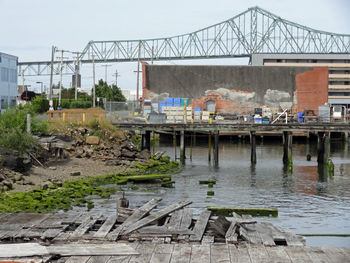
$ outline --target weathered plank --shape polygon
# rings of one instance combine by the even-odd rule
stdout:
[[[218,216],[218,218],[213,221],[210,225],[215,231],[218,234],[223,237],[225,237],[226,233],[229,228],[231,224],[231,222],[227,220],[224,216]]]
[[[201,241],[202,237],[207,226],[207,224],[211,214],[211,211],[205,210],[200,215],[193,229],[194,235],[193,233],[190,237],[190,241]]]
[[[159,211],[148,216],[140,220],[134,224],[130,226],[124,231],[123,230],[123,234],[127,234],[151,223],[163,217],[172,212],[182,208],[192,203],[193,202],[187,201],[182,201],[184,202],[179,202],[175,204],[173,204],[169,206],[164,208]]]
[[[313,262],[332,262],[330,258],[327,255],[321,248],[315,247],[308,247],[305,249],[307,254],[308,254],[312,261]]]
[[[129,263],[140,263],[149,262],[151,258],[153,253],[156,246],[156,244],[148,243],[142,243],[137,247],[136,251],[141,254],[134,256],[131,257]]]
[[[210,263],[210,245],[192,245],[192,252],[191,256],[190,263]]]
[[[239,232],[240,236],[244,238],[244,240],[245,240],[252,244],[262,244],[263,242],[259,234],[256,230],[256,228],[255,224],[250,224],[249,226],[244,224],[240,224]]]
[[[312,261],[308,254],[306,252],[304,247],[298,246],[285,246],[284,249],[293,263],[305,262],[306,263],[311,263]]]
[[[114,215],[107,218],[107,219],[97,232],[94,235],[95,238],[102,238],[106,237],[109,232],[113,227],[116,222],[117,217],[118,216]]]
[[[17,244],[1,244],[0,247],[0,258],[23,257],[40,256],[50,255],[48,254],[50,254],[46,247],[36,243],[19,243]]]
[[[232,244],[230,243],[236,243],[238,242],[237,237],[238,239],[238,235],[236,231],[237,229],[237,227],[236,223],[238,223],[234,220],[233,220],[230,225],[230,226],[225,235],[226,243]]]
[[[270,263],[271,261],[269,258],[269,256],[266,251],[264,246],[260,245],[248,245],[248,252],[252,263]]]
[[[112,232],[106,236],[110,240],[117,240],[122,231],[126,229],[130,226],[134,224],[139,220],[141,219],[147,214],[155,207],[156,207],[158,203],[163,199],[160,198],[154,198],[139,208],[135,210],[133,214],[126,219],[123,223]]]
[[[98,256],[119,255],[138,255],[137,251],[127,244],[121,243],[111,243],[103,244],[81,243],[72,243],[68,244],[62,244],[52,245],[47,247],[47,251],[51,254],[65,256]]]
[[[64,263],[87,263],[88,259],[89,261],[90,256],[75,256],[68,258],[66,262]]]
[[[132,256],[113,256],[106,262],[109,263],[128,263],[130,260]]]
[[[109,260],[111,256],[91,256],[87,263],[105,263],[109,261],[107,260]]]
[[[60,228],[56,228],[48,229],[44,232],[40,238],[43,240],[48,239],[52,239],[56,237],[62,232],[66,230],[69,226],[70,225],[62,225],[62,227]]]
[[[157,244],[151,258],[150,262],[155,263],[165,263],[170,262],[171,255],[173,251],[174,245],[172,244]]]
[[[247,247],[241,245],[237,247],[234,245],[228,245],[230,257],[232,263],[251,263],[251,262]]]
[[[184,229],[189,228],[192,222],[192,218],[193,214],[191,209],[187,208],[183,208],[183,215],[181,220],[180,229]]]
[[[331,260],[331,262],[336,263],[340,263],[350,261],[350,257],[344,253],[342,249],[335,247],[321,247],[321,248]]]
[[[180,234],[184,234],[188,235],[193,234],[193,231],[190,230],[186,228],[187,229],[183,229],[171,228],[170,229],[165,226],[146,226],[139,229],[138,230],[139,233],[144,234],[162,234],[167,235]]]
[[[267,246],[275,246],[275,242],[272,236],[273,236],[272,233],[273,230],[269,227],[271,225],[264,223],[257,223],[256,225],[255,223],[256,229],[256,230],[260,236],[261,239],[263,244]]]
[[[100,215],[95,215],[85,218],[85,219],[79,226],[79,227],[75,229],[75,231],[67,238],[71,240],[73,239],[76,239],[82,237],[89,229],[93,227],[93,226],[96,222],[99,219]]]
[[[180,210],[176,210],[171,216],[169,220],[169,222],[166,226],[167,228],[172,229],[179,229],[180,227],[182,218],[184,211],[183,209],[178,209]]]
[[[270,258],[271,262],[288,263],[292,263],[292,261],[289,256],[284,249],[284,246],[276,246],[274,247],[265,247],[266,250]]]
[[[187,244],[175,244],[171,258],[170,262],[173,263],[188,263],[190,262],[192,247]]]
[[[211,262],[230,263],[230,258],[229,254],[228,245],[224,244],[211,244],[211,251],[210,255],[211,259]]]

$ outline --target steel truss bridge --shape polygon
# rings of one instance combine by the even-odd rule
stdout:
[[[136,40],[90,41],[83,50],[78,57],[80,63],[92,63],[93,58],[96,63],[143,61],[160,60],[197,59],[222,58],[249,57],[253,54],[262,53],[279,54],[302,53],[327,54],[331,53],[350,54],[350,35],[332,33],[313,29],[284,19],[258,7],[254,7],[225,21],[199,30],[191,33],[170,37],[152,39]],[[27,76],[50,75],[51,61],[42,61],[40,62],[19,62],[19,75],[23,74]],[[74,74],[76,60],[65,60],[63,70],[64,74]],[[60,61],[54,61],[53,68],[54,74],[60,74]]]

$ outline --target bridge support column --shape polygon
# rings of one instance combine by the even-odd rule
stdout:
[[[212,149],[211,142],[211,133],[209,130],[208,139],[208,161],[211,162],[211,153]]]
[[[141,143],[141,149],[143,150],[147,149],[149,152],[151,149],[151,132],[149,131],[144,131],[142,132]]]
[[[256,133],[255,131],[251,131],[250,134],[251,151],[251,163],[254,164],[256,163]]]
[[[283,131],[283,163],[288,166],[289,169],[292,169],[292,164],[293,166],[292,159],[292,138],[293,140],[292,132]]]
[[[183,164],[185,163],[185,139],[184,130],[181,130],[180,133],[180,163]]]
[[[319,164],[326,164],[328,163],[329,151],[329,132],[319,132],[318,135],[318,155],[317,160]]]
[[[215,131],[214,138],[214,166],[217,167],[218,167],[219,163],[219,131]]]

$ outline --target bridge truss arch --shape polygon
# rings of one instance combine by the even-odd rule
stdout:
[[[162,38],[138,40],[91,41],[84,48],[79,57],[80,63],[91,63],[94,57],[95,63],[104,62],[121,62],[157,60],[201,59],[218,58],[250,57],[254,54],[262,53],[279,54],[329,54],[333,53],[342,54],[350,54],[350,35],[333,33],[317,30],[283,19],[278,16],[258,7],[253,7],[223,22],[186,34]],[[48,75],[50,70],[50,61],[40,62],[19,62],[19,74],[30,75]],[[73,60],[64,61],[66,74],[74,74]],[[55,61],[54,73],[59,74],[59,62]]]

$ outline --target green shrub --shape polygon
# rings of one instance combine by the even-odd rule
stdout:
[[[91,108],[92,106],[92,102],[90,101],[84,101],[78,100],[76,101],[72,101],[70,105],[71,110],[72,109],[77,108]]]
[[[32,136],[25,131],[22,130],[18,127],[14,127],[16,128],[11,128],[7,129],[1,128],[0,131],[1,134],[0,139],[0,147],[3,149],[17,150],[18,152],[22,154],[26,152],[29,149],[34,146],[35,142]]]
[[[65,99],[61,101],[61,107],[64,109],[69,109],[70,107],[71,101],[67,99]]]
[[[31,102],[30,108],[31,112],[36,113],[43,113],[49,110],[49,100],[45,99],[47,98],[39,97],[35,97]]]

